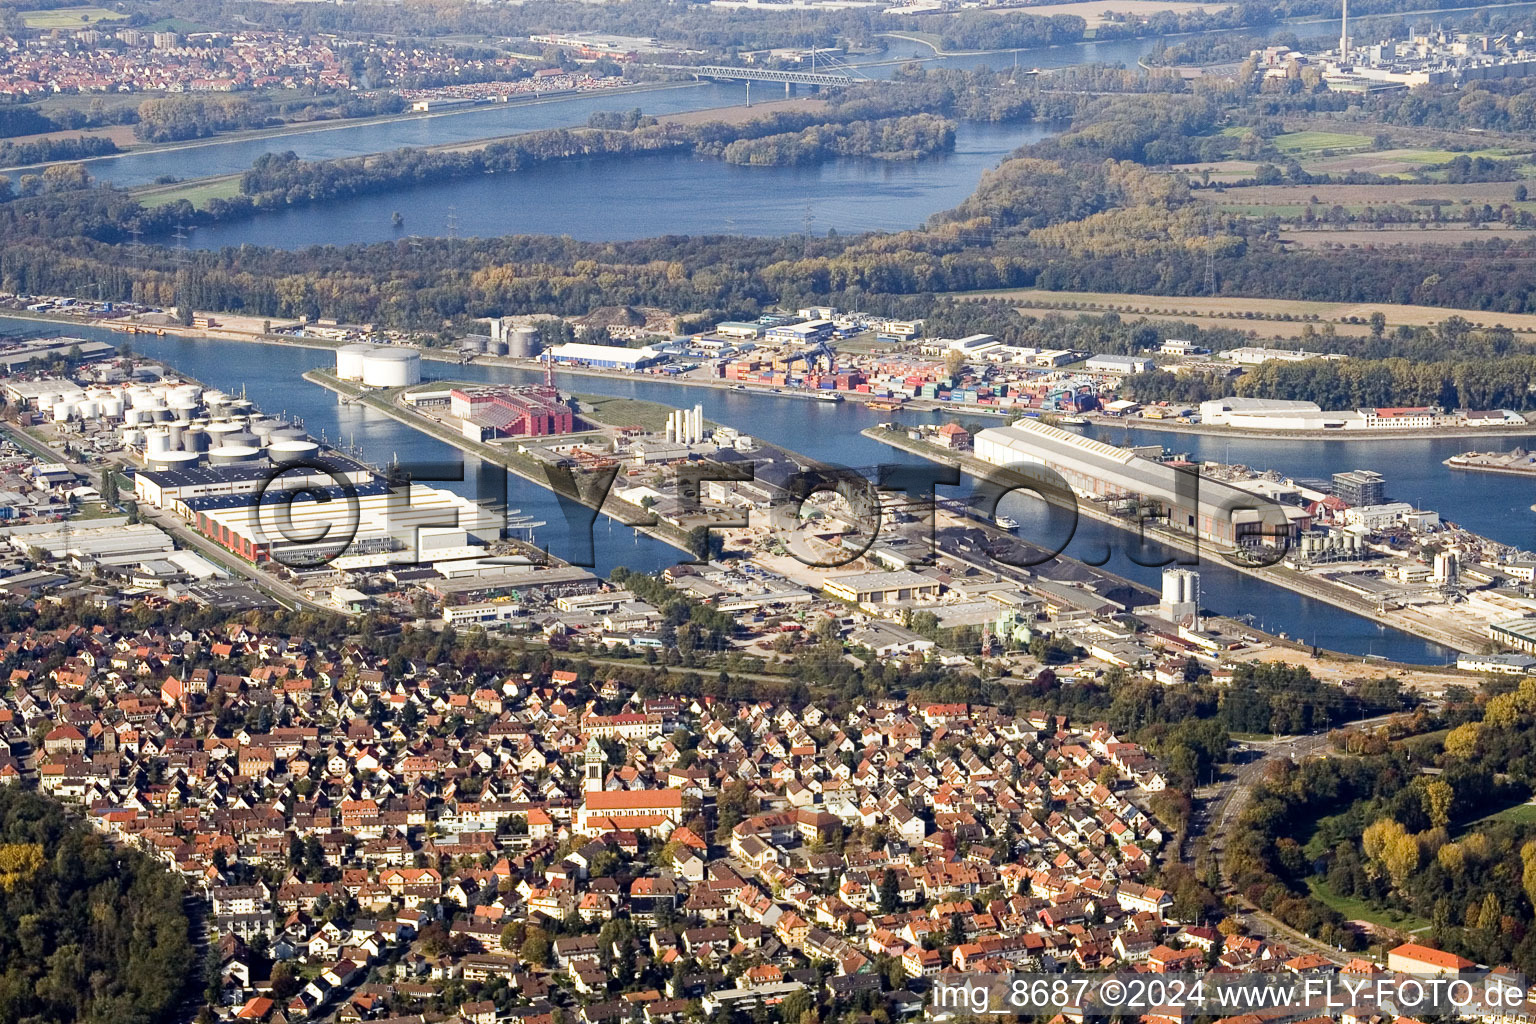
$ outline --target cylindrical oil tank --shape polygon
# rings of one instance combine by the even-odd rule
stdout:
[[[461,351],[477,354],[484,353],[487,347],[487,339],[482,336],[467,336],[460,341],[459,347]]]
[[[145,442],[144,430],[135,427],[125,427],[122,432],[122,440],[125,445],[132,447],[141,447]]]
[[[288,440],[303,440],[307,438],[307,434],[303,428],[295,425],[290,424],[274,429],[271,433],[271,443]]]
[[[149,390],[142,386],[135,385],[129,387],[125,393],[125,399],[130,406],[136,408],[146,408],[151,396]]]
[[[503,356],[507,354],[507,345],[506,341],[498,339],[494,339],[487,343],[485,350],[486,354],[499,356]]]
[[[206,428],[214,445],[224,444],[224,438],[232,434],[244,432],[243,424],[227,419],[211,421]]]
[[[149,456],[145,460],[148,469],[164,471],[169,470],[186,469],[196,465],[201,461],[202,457],[199,453],[184,451],[171,451]]]
[[[194,424],[186,430],[182,439],[182,449],[189,452],[206,452],[211,446],[209,436],[205,428],[199,425]]]
[[[319,452],[319,445],[313,442],[302,440],[276,440],[267,448],[267,453],[272,462],[277,465],[315,458]]]
[[[248,463],[259,460],[262,456],[261,449],[248,445],[225,445],[209,449],[207,456],[210,464],[216,466],[234,465]]]
[[[523,358],[531,358],[537,356],[541,350],[541,341],[538,329],[530,326],[519,326],[512,329],[508,336],[508,355]]]
[[[223,435],[221,441],[224,446],[261,447],[260,439],[253,433],[243,430]]]
[[[229,410],[230,417],[237,417],[248,416],[251,412],[253,408],[253,403],[245,399],[235,399],[230,403]]]
[[[170,443],[170,433],[168,429],[161,427],[155,427],[145,432],[145,447],[146,455],[151,456],[162,455],[171,450]]]
[[[83,420],[94,420],[99,414],[99,404],[96,399],[88,397],[82,400],[77,406],[76,410],[79,417]]]
[[[122,396],[110,393],[100,398],[100,415],[105,418],[115,420],[122,418],[124,409]]]
[[[190,425],[188,421],[176,420],[166,426],[169,433],[171,450],[182,450],[184,446],[184,439],[186,431]]]
[[[362,344],[349,344],[336,349],[336,374],[340,379],[359,381],[364,377],[364,358],[376,350],[374,346]]]
[[[249,420],[248,430],[259,438],[263,444],[268,443],[275,428],[280,425],[280,421],[268,416],[254,416]]]
[[[421,379],[421,355],[419,350],[408,348],[383,348],[364,357],[363,372],[363,383],[368,386],[388,388],[408,386],[419,383]]]

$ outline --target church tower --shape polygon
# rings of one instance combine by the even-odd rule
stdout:
[[[584,792],[598,792],[603,790],[605,776],[606,754],[595,738],[591,737],[584,751]]]

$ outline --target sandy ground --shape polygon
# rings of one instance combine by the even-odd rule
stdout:
[[[1414,668],[1398,664],[1384,664],[1376,660],[1325,656],[1314,659],[1309,652],[1282,646],[1254,648],[1231,652],[1224,656],[1224,660],[1264,662],[1278,661],[1291,665],[1304,665],[1319,679],[1335,683],[1395,676],[1406,686],[1423,691],[1439,691],[1450,685],[1476,686],[1480,679],[1475,675],[1457,671],[1426,668]]]
[[[1517,181],[1461,184],[1343,185],[1284,185],[1252,186],[1222,190],[1200,190],[1195,194],[1198,198],[1221,205],[1240,206],[1267,205],[1305,205],[1314,199],[1325,205],[1384,205],[1409,202],[1416,199],[1436,199],[1451,203],[1467,200],[1490,203],[1512,202]]]
[[[1336,246],[1354,246],[1369,247],[1443,245],[1450,246],[1498,238],[1503,239],[1529,240],[1536,236],[1536,231],[1528,229],[1488,228],[1428,228],[1416,226],[1408,229],[1362,230],[1357,229],[1285,230],[1279,233],[1283,241],[1301,248],[1320,248]]]
[[[85,138],[109,138],[122,150],[140,144],[133,134],[133,125],[115,125],[101,128],[61,130],[52,132],[10,137],[7,141],[19,144],[60,139]]]

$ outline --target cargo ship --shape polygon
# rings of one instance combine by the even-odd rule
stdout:
[[[1468,452],[1445,459],[1443,464],[1453,469],[1514,475],[1536,476],[1536,455],[1521,448],[1506,452]]]

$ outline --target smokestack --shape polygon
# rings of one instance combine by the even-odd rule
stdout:
[[[1347,13],[1348,0],[1342,0],[1341,33],[1340,37],[1339,54],[1342,61],[1348,52],[1348,31],[1347,27],[1348,11]]]

